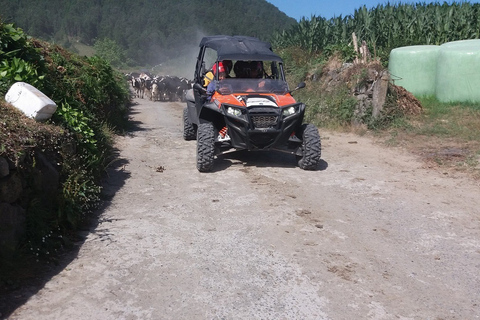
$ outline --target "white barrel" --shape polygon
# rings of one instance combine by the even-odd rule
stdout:
[[[6,95],[5,100],[24,113],[25,115],[38,121],[44,121],[50,118],[57,109],[56,103],[46,96],[46,95],[36,88],[29,84],[24,82],[17,82],[11,86]]]

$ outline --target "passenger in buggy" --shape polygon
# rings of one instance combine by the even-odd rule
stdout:
[[[205,75],[203,81],[203,86],[207,88],[209,84],[212,80],[213,81],[217,67],[217,63],[214,63],[211,70],[208,71]],[[232,64],[233,64],[231,60],[224,60],[218,63],[221,65],[225,68],[226,77],[230,77],[229,75],[232,68]]]
[[[222,80],[226,78],[227,76],[227,70],[222,62],[219,62],[218,69],[218,80]],[[207,98],[210,102],[212,96],[215,91],[216,87],[215,89],[216,84],[215,81],[210,81],[208,85],[207,84],[207,88],[206,95],[207,93]],[[213,75],[212,78],[213,79],[216,73],[216,68],[214,68],[212,72]]]

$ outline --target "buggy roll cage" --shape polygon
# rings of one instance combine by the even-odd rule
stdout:
[[[204,57],[207,47],[217,52],[217,57],[216,61],[229,60],[260,61],[272,61],[272,65],[277,62],[280,66],[280,73],[283,79],[283,61],[280,56],[279,56],[273,52],[270,43],[259,40],[258,38],[245,36],[234,36],[219,35],[215,36],[207,36],[202,39],[199,45],[201,49],[197,58],[197,62],[195,71],[194,80],[197,83],[202,83],[203,76],[206,72],[206,67],[204,61]],[[277,68],[276,64],[274,67],[273,68]]]

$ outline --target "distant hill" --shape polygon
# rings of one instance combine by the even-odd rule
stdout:
[[[196,54],[201,36],[217,34],[255,36],[268,41],[273,33],[287,28],[297,22],[264,0],[206,0],[202,1],[190,0],[114,0],[34,0],[0,0],[0,18],[5,22],[12,23],[21,28],[29,35],[70,48],[80,47],[72,44],[93,45],[97,39],[112,39],[125,51],[127,57],[133,60],[132,65],[152,66],[169,63],[173,59]]]

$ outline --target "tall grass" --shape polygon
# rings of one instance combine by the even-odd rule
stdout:
[[[425,112],[420,116],[422,125],[416,127],[415,132],[422,135],[431,136],[441,136],[463,141],[480,141],[480,103],[442,103],[432,97],[424,97],[420,99]]]
[[[439,45],[450,41],[480,38],[480,4],[464,2],[449,4],[445,2],[441,4],[437,2],[428,4],[424,3],[408,4],[381,4],[371,9],[363,6],[355,10],[353,15],[335,17],[328,20],[321,17],[313,16],[309,19],[304,18],[296,25],[282,32],[275,34],[271,42],[276,48],[299,47],[310,52],[327,51],[331,45],[338,45],[347,46],[352,43],[352,33],[355,33],[359,42],[365,41],[373,54],[384,62],[388,61],[388,55],[393,48],[412,45]]]

